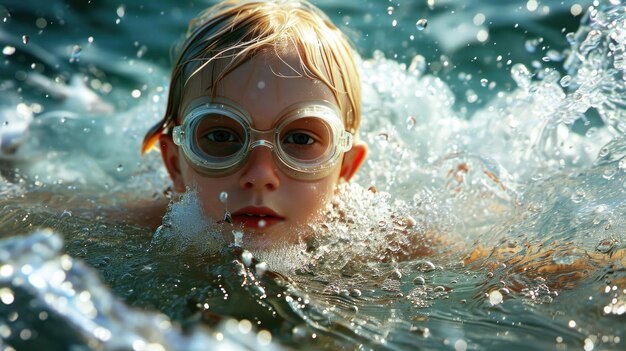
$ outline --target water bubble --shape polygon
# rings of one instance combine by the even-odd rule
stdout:
[[[488,80],[484,78],[483,78],[480,80],[481,86],[486,87],[488,84]]]
[[[564,75],[560,80],[560,85],[565,88],[566,87],[568,87],[572,81],[572,77],[569,75]]]
[[[387,9],[387,11],[388,15],[392,15],[394,11],[394,7],[393,6],[389,6]]]
[[[610,148],[605,147],[601,148],[598,154],[598,157],[602,158],[607,156],[608,155],[610,151],[609,149]]]
[[[385,132],[380,132],[376,137],[377,140],[381,142],[387,142],[389,139],[389,134]]]
[[[40,29],[43,29],[48,26],[46,25],[48,24],[46,19],[39,17],[41,18],[37,18],[35,22],[36,26]]]
[[[495,291],[491,291],[488,295],[489,303],[493,306],[494,306],[503,302],[503,295],[497,290],[493,290]]]
[[[609,180],[613,178],[617,172],[617,170],[613,169],[605,169],[603,172],[602,177],[607,180]]]
[[[76,62],[78,61],[81,54],[82,50],[81,46],[77,45],[75,45],[72,47],[72,51],[70,57],[69,62]]]
[[[225,203],[227,202],[228,198],[228,193],[224,191],[223,191],[219,194],[219,198],[220,202]]]
[[[527,39],[525,43],[525,47],[526,51],[530,53],[534,53],[536,50],[537,46],[539,43],[540,42],[536,39]]]
[[[413,284],[418,285],[425,285],[425,283],[426,283],[424,278],[420,276],[417,277],[413,279]]]
[[[585,136],[587,137],[591,137],[595,135],[598,131],[599,130],[595,127],[591,127],[586,131]]]
[[[262,229],[263,228],[265,228],[267,224],[265,220],[262,219],[258,221],[258,227]]]
[[[415,269],[421,272],[430,272],[435,270],[435,265],[431,262],[427,260],[417,260],[413,265],[414,269]]]
[[[11,46],[5,46],[2,51],[3,54],[7,56],[13,55],[14,54],[16,50],[15,47]]]
[[[362,296],[362,292],[358,289],[354,288],[356,289],[351,289],[350,294],[350,296],[355,297],[360,297]]]
[[[581,203],[584,199],[586,195],[585,191],[583,189],[579,188],[574,191],[570,198],[573,203]]]
[[[122,164],[119,164],[116,169],[117,172],[122,172],[124,168]]]
[[[575,45],[577,42],[575,34],[576,33],[570,32],[568,33],[567,33],[565,37],[569,44],[571,45]]]
[[[23,44],[28,44],[29,40],[29,36],[28,35],[24,35],[23,34],[22,39]]]
[[[408,116],[406,120],[406,125],[408,130],[412,130],[416,123],[416,119],[412,116]]]
[[[626,157],[625,157],[621,159],[618,164],[618,168],[623,171],[626,171]]]
[[[454,345],[455,351],[466,351],[467,349],[467,342],[465,341],[466,340],[460,339],[456,341]]]
[[[425,29],[426,28],[428,23],[427,19],[426,19],[423,18],[416,21],[416,26],[417,30],[421,31]]]

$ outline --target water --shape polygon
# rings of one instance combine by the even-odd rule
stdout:
[[[167,89],[169,47],[204,3],[42,3],[8,2],[0,5],[0,46],[3,50],[0,74],[0,229],[0,349],[210,349],[220,346],[233,349],[529,349],[623,350],[626,303],[625,253],[626,161],[624,81],[625,5],[616,0],[598,2],[478,1],[317,2],[351,36],[361,54],[364,112],[361,136],[372,152],[353,184],[342,186],[325,222],[311,224],[315,240],[269,251],[249,251],[211,237],[213,225],[199,213],[193,191],[163,215],[161,208],[169,201],[168,178],[156,152],[141,158],[138,153],[145,130],[162,116]],[[228,193],[219,195],[226,207]]]

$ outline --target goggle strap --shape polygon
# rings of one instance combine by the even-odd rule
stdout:
[[[343,145],[341,146],[343,152],[349,151],[352,147],[353,143],[353,137],[352,133],[345,131],[343,131],[342,136]]]

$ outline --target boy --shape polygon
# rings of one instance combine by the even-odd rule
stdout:
[[[164,163],[173,182],[174,193],[181,194],[188,189],[197,192],[203,212],[215,222],[244,228],[244,242],[249,246],[265,247],[287,242],[296,242],[305,225],[316,219],[332,197],[339,182],[350,180],[362,164],[367,151],[365,144],[356,140],[360,116],[360,84],[352,48],[344,36],[319,9],[307,2],[295,1],[257,2],[225,1],[207,10],[191,23],[183,44],[179,47],[172,75],[165,118],[146,134],[142,152],[149,150],[158,140]],[[232,237],[231,230],[225,230],[224,234]]]

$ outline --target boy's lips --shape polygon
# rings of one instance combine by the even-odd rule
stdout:
[[[232,223],[236,225],[243,224],[244,228],[248,228],[263,229],[279,223],[286,219],[268,207],[245,207],[232,213],[231,212]]]

